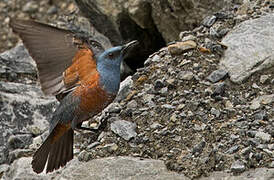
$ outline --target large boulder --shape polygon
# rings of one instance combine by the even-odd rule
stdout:
[[[35,63],[30,57],[22,44],[18,44],[15,48],[0,54],[0,62],[1,66],[0,71],[0,126],[0,164],[11,162],[20,156],[29,155],[30,151],[25,150],[32,141],[32,137],[43,133],[48,127],[48,121],[50,118],[56,103],[56,99],[52,97],[48,97],[44,96],[37,82],[37,75]]]
[[[237,83],[241,83],[245,80],[251,75],[262,70],[269,69],[274,67],[274,27],[274,14],[269,14],[269,15],[261,17],[257,19],[248,20],[238,25],[231,31],[225,37],[222,41],[228,48],[220,62],[220,66],[228,70],[230,77],[231,81]]]

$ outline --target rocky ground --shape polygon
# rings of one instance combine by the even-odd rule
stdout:
[[[76,7],[72,0],[41,0],[37,1],[19,0],[2,0],[0,3],[0,21],[2,22],[0,25],[0,52],[3,52],[8,49],[15,46],[15,45],[18,40],[17,36],[12,33],[8,25],[11,18],[20,18],[25,19],[30,18],[37,19],[41,21],[46,22],[53,23],[53,21],[66,14],[68,14],[74,11]]]
[[[104,112],[96,117],[97,122],[109,122],[102,133],[95,135],[88,132],[77,132],[75,138],[75,151],[76,159],[72,162],[62,171],[56,172],[64,178],[75,177],[82,169],[70,170],[81,165],[90,168],[98,167],[88,172],[96,172],[104,166],[109,174],[111,161],[115,166],[120,167],[128,163],[137,168],[136,174],[142,161],[130,158],[138,158],[145,159],[143,166],[152,168],[155,174],[161,174],[160,179],[168,178],[179,179],[196,178],[207,176],[217,179],[223,177],[242,174],[239,178],[269,179],[274,178],[274,82],[274,38],[274,5],[272,1],[261,1],[257,0],[233,7],[226,11],[221,11],[204,19],[200,26],[190,31],[183,31],[178,38],[178,42],[174,42],[151,55],[145,62],[145,66],[139,69],[132,77],[128,77],[122,84],[121,91],[115,103],[111,104]],[[3,150],[0,169],[6,179],[18,177],[26,172],[25,177],[39,178],[35,175],[30,173],[30,156],[46,136],[47,121],[56,104],[54,98],[44,97],[36,82],[35,73],[35,67],[26,53],[22,53],[23,60],[15,54],[24,51],[23,46],[18,46],[14,53],[8,52],[1,54],[0,59],[3,64],[1,71],[0,99],[1,117],[6,123],[1,124],[2,138],[0,142],[8,144]],[[128,156],[132,157],[116,160],[104,162],[104,157]],[[99,124],[91,121],[84,125],[94,127]],[[12,127],[17,127],[24,134],[17,134]],[[149,174],[154,178],[146,168],[139,171]],[[24,64],[25,69],[21,71],[17,66]],[[249,170],[255,169],[259,172],[251,174]],[[18,64],[6,63],[15,59]],[[14,40],[7,38],[11,47]],[[124,173],[131,177],[130,173],[125,168]],[[16,123],[16,118],[24,120]],[[125,176],[114,175],[118,179]],[[147,159],[161,160],[151,162]],[[173,173],[167,173],[165,167]],[[51,176],[42,176],[46,179]],[[161,163],[165,164],[164,168]]]

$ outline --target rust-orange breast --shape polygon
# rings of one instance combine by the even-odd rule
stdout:
[[[113,100],[111,95],[109,95],[100,87],[99,82],[100,75],[96,68],[96,62],[93,54],[91,50],[87,48],[83,49],[80,49],[76,54],[73,60],[73,64],[65,71],[65,76],[64,81],[66,87],[70,87],[76,84],[80,85],[74,90],[74,95],[80,96],[81,100],[80,106],[81,110],[90,113],[97,113],[103,110],[103,108]]]

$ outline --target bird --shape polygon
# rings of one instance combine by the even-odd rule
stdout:
[[[50,122],[49,135],[34,154],[31,164],[34,172],[39,173],[43,172],[46,165],[46,173],[56,170],[66,165],[73,157],[73,142],[74,130],[81,129],[89,129],[82,126],[82,122],[86,121],[100,112],[114,100],[118,92],[120,84],[120,64],[127,55],[139,42],[135,40],[120,46],[112,47],[108,49],[104,49],[98,41],[81,37],[80,35],[71,31],[33,20],[11,19],[10,26],[15,34],[19,36],[31,56],[37,64],[38,74],[42,90],[45,95],[51,95],[56,96],[57,100],[60,102],[56,109],[53,113]]]

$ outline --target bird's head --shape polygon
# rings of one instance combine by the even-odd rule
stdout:
[[[134,40],[136,41],[132,41],[124,45],[120,46],[113,47],[106,50],[100,55],[99,56],[97,60],[97,67],[104,66],[104,68],[102,69],[109,68],[120,68],[121,63],[124,58],[126,57],[130,50],[134,48],[138,43],[138,41]]]

